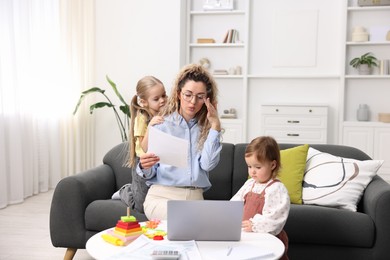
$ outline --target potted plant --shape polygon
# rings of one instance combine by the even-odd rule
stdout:
[[[119,108],[123,115],[121,118],[116,107],[105,93],[105,91],[97,87],[94,87],[82,92],[74,111],[73,114],[77,114],[76,113],[80,105],[86,96],[93,93],[99,93],[103,95],[108,102],[98,102],[90,105],[90,114],[92,114],[95,108],[96,109],[105,107],[112,108],[118,125],[121,136],[122,142],[127,141],[128,137],[127,133],[129,128],[130,114],[130,109],[128,104],[127,104],[118,90],[115,83],[111,81],[111,80],[107,75],[106,78],[108,82],[121,102],[123,104]]]
[[[359,57],[356,57],[351,60],[349,64],[354,68],[358,69],[359,74],[363,75],[367,75],[371,74],[372,68],[372,67],[377,66],[378,66],[377,61],[378,61],[376,57],[370,52],[368,52]]]

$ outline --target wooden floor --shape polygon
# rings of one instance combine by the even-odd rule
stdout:
[[[65,252],[65,248],[55,248],[51,243],[49,229],[49,213],[53,190],[34,196],[27,199],[22,204],[12,205],[0,210],[0,260],[48,260],[63,259]],[[74,258],[76,260],[89,260],[93,259],[89,255],[86,250],[78,250]]]

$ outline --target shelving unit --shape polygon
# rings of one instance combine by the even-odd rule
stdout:
[[[247,97],[246,84],[247,58],[247,49],[248,7],[249,1],[245,0],[238,0],[234,2],[234,10],[230,11],[214,11],[210,10],[204,11],[202,5],[204,1],[187,0],[187,55],[186,59],[187,63],[197,63],[202,58],[207,58],[210,62],[210,72],[220,69],[225,70],[230,74],[226,75],[213,75],[219,87],[219,96],[218,111],[234,108],[237,112],[237,119],[221,119],[224,130],[223,138],[224,142],[238,143],[246,141],[246,135],[245,128],[247,116],[246,97]],[[229,29],[234,29],[238,31],[238,36],[239,42],[233,43],[223,43],[226,34]],[[197,43],[197,38],[211,38],[215,40],[215,43]],[[229,73],[233,67],[236,71],[237,66],[241,67],[241,74],[238,75]]]
[[[390,6],[380,6],[368,7],[348,6],[346,2],[346,17],[345,54],[344,81],[342,91],[342,102],[345,108],[340,111],[341,125],[340,137],[341,143],[347,145],[356,147],[364,151],[374,159],[385,159],[385,164],[380,168],[379,173],[388,181],[390,181],[390,124],[378,122],[378,113],[383,112],[390,112],[390,107],[388,99],[390,96],[390,75],[379,75],[379,69],[374,70],[372,75],[358,75],[356,70],[349,66],[349,61],[353,58],[361,55],[367,52],[371,52],[380,60],[390,60],[390,41],[385,40],[385,34],[382,39],[377,39],[381,36],[375,35],[376,41],[360,42],[351,42],[352,29],[356,26],[363,26],[370,32],[371,28],[387,26],[390,31]],[[360,104],[367,104],[370,109],[370,120],[366,122],[359,122],[356,118],[356,110]]]
[[[371,28],[387,26],[390,31],[390,6],[374,6],[370,7],[346,6],[346,18],[345,67],[344,98],[344,109],[342,117],[342,122],[347,121],[356,121],[355,111],[361,102],[369,105],[371,112],[371,122],[377,121],[377,114],[386,110],[390,111],[390,107],[385,97],[390,95],[390,88],[388,88],[390,75],[379,75],[379,69],[374,70],[373,75],[358,75],[356,70],[349,66],[349,61],[353,58],[367,52],[371,52],[380,60],[390,60],[390,41],[386,41],[383,34],[383,38],[376,41],[360,42],[351,42],[352,29],[356,26],[364,26],[369,32]],[[356,95],[357,92],[362,94]]]
[[[221,122],[229,134],[225,140],[235,143],[248,141],[261,134],[261,105],[271,103],[280,105],[293,103],[297,105],[310,103],[325,104],[329,106],[329,123],[328,140],[333,143],[337,138],[338,130],[339,92],[341,77],[340,67],[341,61],[340,52],[335,51],[327,54],[328,49],[340,49],[338,42],[327,40],[340,37],[342,30],[339,26],[341,22],[333,18],[342,14],[341,9],[342,3],[338,0],[323,1],[317,0],[306,2],[297,7],[295,3],[287,0],[270,2],[265,0],[234,0],[234,11],[204,11],[202,7],[203,1],[187,0],[187,24],[186,63],[196,63],[202,58],[207,57],[211,63],[211,72],[215,69],[227,69],[241,66],[242,75],[215,75],[219,88],[219,111],[235,108],[237,112],[237,119]],[[232,44],[222,44],[227,29],[236,29],[239,33],[239,42]],[[216,42],[212,44],[197,44],[197,38],[213,38]]]
[[[390,130],[390,124],[379,123],[376,115],[381,112],[389,112],[388,98],[390,94],[390,75],[379,75],[376,70],[373,75],[360,75],[348,64],[352,58],[367,52],[373,52],[378,59],[390,59],[390,43],[386,39],[366,42],[352,42],[352,29],[356,26],[362,26],[368,29],[378,26],[390,26],[390,6],[364,7],[348,6],[348,0],[311,1],[293,2],[286,0],[269,2],[265,0],[234,0],[234,11],[203,11],[202,6],[203,1],[187,0],[187,24],[186,63],[198,62],[202,57],[207,57],[211,62],[211,70],[241,66],[242,75],[215,75],[219,88],[219,111],[235,108],[237,112],[237,119],[221,120],[225,131],[225,141],[234,143],[247,142],[261,134],[265,123],[261,119],[262,106],[269,104],[280,106],[291,104],[301,106],[308,103],[315,105],[328,107],[327,118],[327,143],[345,144],[359,147],[375,159],[385,159],[390,162],[390,138],[385,133]],[[371,111],[371,120],[367,122],[357,122],[356,111],[360,103],[368,104]],[[239,31],[239,42],[230,44],[222,43],[227,29],[235,29]],[[360,143],[359,134],[354,134],[369,129],[365,137],[371,140],[365,147]],[[217,42],[213,44],[196,44],[196,38],[213,38]],[[390,182],[390,165],[386,164],[381,169],[381,174],[388,174]],[[297,138],[290,142],[300,142]]]

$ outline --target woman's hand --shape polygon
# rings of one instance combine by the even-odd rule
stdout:
[[[152,117],[152,118],[149,123],[149,126],[153,126],[157,124],[160,124],[164,122],[164,118],[161,116],[156,116]]]
[[[152,153],[146,153],[140,156],[140,160],[139,164],[141,169],[148,169],[150,168],[158,162],[159,162],[160,158],[154,154]]]
[[[211,128],[217,131],[220,131],[221,129],[221,125],[216,107],[217,107],[217,104],[211,104],[210,100],[208,97],[205,102],[208,112],[207,114],[207,118],[209,121],[211,125]]]
[[[243,221],[242,222],[242,229],[247,232],[252,232],[252,225],[251,221],[247,220]]]

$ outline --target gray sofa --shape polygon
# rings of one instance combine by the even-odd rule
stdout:
[[[389,259],[390,233],[390,185],[377,175],[366,189],[358,207],[358,212],[354,212],[312,205],[291,205],[290,213],[285,228],[290,240],[288,254],[291,259],[344,259]],[[50,215],[50,231],[52,243],[55,247],[63,247],[68,248],[66,258],[72,258],[78,248],[84,248],[88,239],[98,232],[114,226],[119,218],[127,212],[125,204],[117,200],[111,200],[111,195],[123,185],[131,181],[131,169],[122,167],[127,151],[127,145],[123,142],[108,152],[103,160],[103,164],[95,168],[63,179],[58,183],[53,196]],[[245,144],[232,145],[224,142],[219,165],[209,174],[213,187],[204,194],[205,199],[222,200],[229,200],[238,190],[247,178],[247,169],[244,159]],[[362,160],[370,159],[366,154],[356,148],[334,145],[311,145],[314,149],[340,156]],[[136,216],[140,221],[146,221],[146,216],[132,210],[132,215]],[[281,149],[290,148],[296,146],[291,144],[280,144]]]

